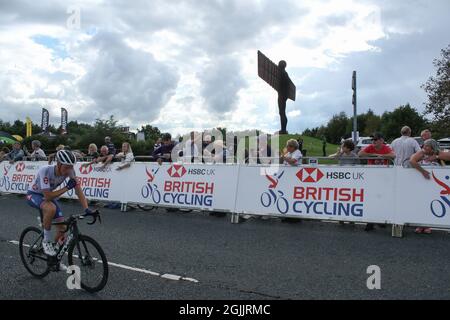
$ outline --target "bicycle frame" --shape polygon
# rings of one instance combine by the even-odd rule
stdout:
[[[59,264],[64,256],[68,251],[73,242],[75,242],[80,253],[80,244],[78,240],[81,234],[78,227],[77,223],[77,219],[81,219],[83,217],[80,215],[76,216],[71,216],[67,221],[59,223],[52,223],[52,225],[62,225],[66,226],[66,230],[64,232],[67,236],[64,241],[62,245],[58,250],[56,256],[52,257],[47,256],[43,257],[30,252],[34,257],[43,260],[47,262],[50,268]],[[31,251],[36,244],[43,238],[43,230],[40,235],[36,240],[30,247]],[[85,247],[85,248],[87,252],[87,248]],[[42,213],[41,216],[42,219]],[[58,271],[58,269],[55,270]]]

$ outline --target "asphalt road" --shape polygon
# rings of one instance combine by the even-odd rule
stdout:
[[[37,280],[27,273],[20,260],[18,246],[10,241],[18,241],[21,231],[29,225],[36,225],[36,212],[27,206],[23,197],[10,195],[0,197],[0,299],[450,299],[450,234],[443,232],[436,232],[428,236],[415,234],[408,229],[403,239],[391,238],[389,228],[366,233],[360,225],[354,226],[308,221],[298,224],[283,223],[278,220],[252,220],[236,225],[230,224],[230,217],[214,217],[200,212],[184,213],[161,210],[148,212],[134,211],[123,213],[118,210],[102,209],[103,224],[92,226],[80,223],[81,231],[95,238],[102,246],[109,261],[122,266],[110,266],[110,275],[108,283],[104,290],[96,294],[91,294],[78,290],[69,290],[66,286],[67,275],[63,273],[52,273],[43,280]],[[381,290],[369,290],[365,284],[369,276],[366,272],[369,265],[378,265],[381,269]],[[164,274],[170,274],[195,279],[199,282],[172,280],[142,272],[141,269]],[[64,215],[80,213],[76,202],[63,202]]]

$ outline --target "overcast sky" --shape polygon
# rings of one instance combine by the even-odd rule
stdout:
[[[353,69],[358,71],[359,109],[362,113],[372,107],[378,114],[408,102],[422,112],[426,96],[420,87],[434,71],[432,60],[440,56],[440,50],[450,44],[450,0],[337,0],[333,1],[215,0],[174,0],[58,1],[44,0],[38,1],[0,0],[0,119],[9,121],[30,116],[35,123],[40,123],[41,107],[50,110],[52,124],[58,126],[61,106],[69,111],[69,119],[87,122],[114,115],[119,122],[134,129],[148,123],[175,134],[220,126],[236,130],[259,128],[271,132],[279,129],[276,92],[257,77],[257,49],[275,61],[286,60],[288,73],[297,87],[297,102],[288,102],[288,131],[295,132],[325,124],[333,114],[343,111],[351,113],[351,76]],[[79,27],[76,13],[80,11]]]

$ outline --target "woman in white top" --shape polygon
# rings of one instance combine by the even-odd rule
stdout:
[[[121,161],[121,165],[120,165],[115,169],[117,170],[121,170],[130,167],[132,162],[134,161],[134,157],[131,146],[128,142],[124,142],[122,145],[122,152],[116,155],[116,159],[122,160]]]
[[[286,150],[287,151],[282,157],[283,164],[287,165],[296,166],[300,165],[303,156],[300,150],[299,149],[299,145],[297,141],[293,139],[291,139],[287,141]]]

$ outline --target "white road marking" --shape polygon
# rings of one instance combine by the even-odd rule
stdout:
[[[138,272],[150,275],[150,276],[154,276],[170,280],[177,281],[181,280],[196,283],[200,282],[199,281],[193,278],[185,277],[180,276],[171,274],[160,274],[160,273],[149,270],[138,268],[112,262],[108,262],[108,265],[119,268],[136,272]],[[15,245],[19,245],[19,241],[12,240],[8,242]],[[100,263],[102,262],[97,260],[99,259],[98,258],[92,258],[95,260]],[[30,247],[30,245],[26,244],[23,245],[26,247]],[[76,255],[72,255],[76,258],[80,258]]]

